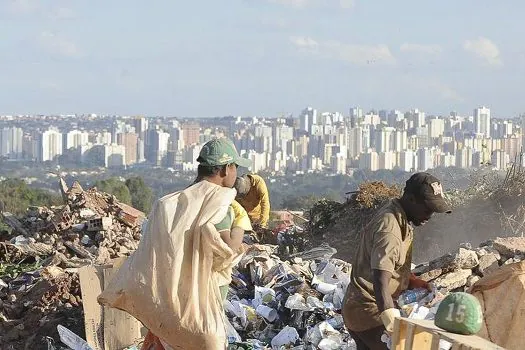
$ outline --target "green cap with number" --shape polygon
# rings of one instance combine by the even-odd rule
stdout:
[[[483,314],[480,303],[476,297],[470,294],[462,292],[457,292],[450,294],[441,301],[435,316],[435,325],[444,329],[450,332],[468,335],[475,334],[481,329],[483,318]]]
[[[202,148],[198,157],[197,160],[201,165],[210,166],[218,166],[230,164],[236,164],[239,166],[247,168],[251,166],[251,162],[249,159],[241,157],[238,153],[235,146],[232,141],[226,138],[218,138],[207,142]]]

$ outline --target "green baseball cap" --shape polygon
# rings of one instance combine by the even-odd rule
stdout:
[[[198,157],[197,160],[201,165],[210,166],[218,166],[235,163],[239,166],[248,168],[253,164],[249,159],[241,157],[238,153],[235,146],[232,141],[226,138],[218,138],[207,142],[202,148]]]

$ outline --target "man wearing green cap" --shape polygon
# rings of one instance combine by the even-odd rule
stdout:
[[[401,315],[393,300],[406,288],[428,287],[427,283],[415,277],[411,272],[413,232],[412,226],[424,225],[434,213],[450,213],[450,209],[444,198],[442,186],[439,180],[431,174],[422,172],[412,175],[407,181],[402,197],[387,202],[373,217],[361,233],[359,246],[352,265],[351,280],[345,294],[342,313],[346,327],[355,341],[358,350],[386,350],[388,346],[380,340],[384,331],[392,332],[395,318]]]
[[[141,321],[149,330],[142,347],[143,350],[202,349],[224,349],[227,343],[225,332],[223,302],[231,276],[231,269],[238,257],[244,230],[251,227],[246,213],[235,215],[235,210],[232,206],[236,193],[233,187],[237,174],[237,166],[250,167],[250,161],[240,156],[232,142],[224,138],[210,140],[203,146],[198,158],[198,176],[195,183],[181,191],[170,194],[157,201],[150,215],[150,222],[137,250],[128,261],[126,268],[119,270],[119,276],[99,298],[99,302],[128,312]]]
[[[224,187],[233,187],[237,177],[237,166],[247,167],[251,166],[251,161],[238,155],[236,148],[229,139],[221,138],[210,141],[204,145],[197,160],[199,162],[198,173],[195,183],[205,180]],[[235,201],[233,201],[224,219],[215,226],[224,241],[234,252],[238,252],[242,243],[245,231],[251,231],[252,227],[248,215],[243,207]],[[231,281],[231,276],[233,265],[219,272],[218,282],[221,293],[222,300],[226,299],[228,291],[228,287]]]

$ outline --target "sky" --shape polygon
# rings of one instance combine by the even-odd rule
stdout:
[[[419,108],[429,114],[446,115],[452,110],[469,115],[478,106],[490,106],[493,116],[513,117],[525,112],[525,40],[524,1],[454,0],[431,1],[411,0],[222,0],[190,1],[168,0],[1,0],[0,7],[0,114],[90,113],[200,117],[233,115],[272,117],[291,114],[297,115],[308,105],[323,111],[338,111],[347,114],[350,107],[359,106],[366,110]]]

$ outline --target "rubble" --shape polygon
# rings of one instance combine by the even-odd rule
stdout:
[[[461,247],[455,252],[446,254],[429,262],[418,265],[411,271],[419,278],[431,283],[440,288],[444,288],[448,291],[464,291],[479,279],[489,274],[500,266],[506,264],[517,262],[525,259],[525,251],[521,251],[521,247],[525,247],[525,237],[513,237],[501,238],[499,237],[493,240],[481,243],[478,248],[473,248]]]
[[[350,281],[351,265],[335,256],[351,257],[357,246],[358,235],[377,207],[387,199],[398,196],[401,189],[375,182],[363,184],[345,203],[323,201],[312,209],[305,228],[294,225],[281,227],[245,237],[245,252],[234,269],[225,307],[230,348],[270,349],[281,346],[309,349],[355,349],[355,344],[345,329],[341,313],[345,291]],[[13,232],[0,246],[0,349],[47,349],[47,344],[61,344],[57,326],[61,325],[85,340],[82,302],[77,271],[79,267],[92,264],[105,265],[112,259],[130,255],[138,246],[144,214],[116,200],[114,196],[93,189],[85,190],[76,182],[70,188],[61,180],[64,205],[56,207],[29,207],[25,217],[17,218],[6,212],[2,213]],[[404,315],[423,318],[432,317],[440,299],[449,292],[466,290],[480,278],[489,274],[501,265],[525,259],[525,238],[497,238],[484,242],[477,248],[464,244],[435,259],[418,265],[412,270],[418,277],[433,284],[437,289],[423,298],[419,306],[409,305],[402,306]],[[330,236],[334,230],[347,233],[336,237]]]
[[[488,274],[495,269],[497,269],[499,266],[498,260],[498,256],[492,253],[487,254],[483,255],[479,258],[479,263],[477,267],[476,271],[480,276],[484,276]]]
[[[501,255],[508,258],[512,258],[517,255],[525,255],[525,239],[522,237],[511,237],[499,238],[499,237],[494,240],[493,245],[494,249],[498,251]]]
[[[69,190],[63,179],[61,182],[62,195],[65,200],[64,205],[55,207],[29,207],[24,218],[17,218],[9,212],[2,212],[3,220],[12,230],[11,236],[7,237],[8,241],[0,242],[0,349],[47,349],[45,338],[49,341],[50,337],[58,344],[60,340],[56,326],[60,324],[80,336],[84,336],[84,324],[79,280],[77,271],[79,267],[92,264],[104,265],[112,259],[128,255],[137,248],[141,233],[141,224],[146,219],[143,213],[120,202],[113,196],[99,191],[95,188],[84,190],[77,181]]]

